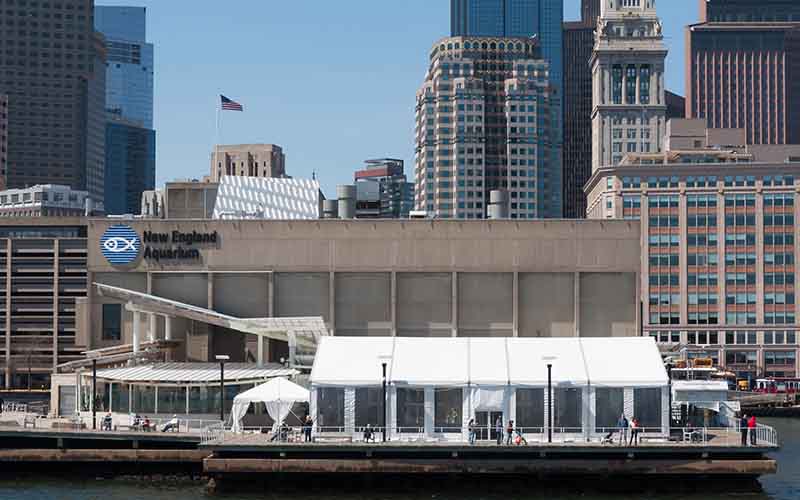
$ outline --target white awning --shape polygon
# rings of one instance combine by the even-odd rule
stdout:
[[[381,357],[388,357],[388,380],[396,385],[450,387],[515,385],[520,386],[546,386],[548,381],[547,364],[552,364],[552,381],[555,386],[662,387],[668,386],[668,377],[655,342],[651,337],[588,339],[560,338],[553,339],[503,338],[357,338],[325,337],[319,347],[311,376],[312,384],[318,386],[350,386],[379,385],[381,381]]]
[[[162,363],[157,364],[97,370],[97,379],[109,382],[139,384],[207,384],[220,383],[220,365],[216,363]],[[268,365],[260,368],[252,364],[226,363],[224,369],[224,378],[226,383],[238,382],[243,383],[264,381],[276,377],[287,377],[299,374],[297,370],[286,368],[280,365]]]
[[[290,412],[293,405],[299,402],[309,402],[310,394],[308,390],[282,377],[273,379],[268,382],[237,395],[234,399],[231,416],[232,420],[232,431],[241,432],[241,422],[251,403],[264,403],[268,413],[276,424],[281,424]]]

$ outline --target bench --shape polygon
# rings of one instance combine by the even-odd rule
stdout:
[[[35,430],[36,426],[36,416],[31,414],[25,414],[24,417],[23,424],[23,428],[27,428],[30,425],[32,429],[33,427]]]
[[[314,442],[346,442],[353,443],[353,438],[352,434],[348,433],[326,433],[322,434],[318,434],[314,436]]]

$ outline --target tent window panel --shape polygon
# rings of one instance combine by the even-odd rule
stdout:
[[[555,407],[554,412],[555,420],[554,424],[556,432],[573,433],[582,432],[582,394],[581,389],[567,388],[560,388],[555,390],[554,399]]]
[[[437,389],[435,392],[435,433],[462,433],[462,420],[463,398],[462,389]]]
[[[596,388],[596,426],[599,432],[607,432],[606,430],[600,431],[600,429],[604,429],[611,430],[616,428],[617,422],[624,410],[624,388]]]
[[[641,388],[634,391],[634,417],[638,419],[641,426],[647,429],[660,429],[662,425],[662,392],[661,388]]]
[[[369,424],[375,427],[384,427],[384,415],[382,402],[383,394],[382,388],[356,388],[355,417],[355,421],[356,427],[360,428],[365,427]]]
[[[322,388],[318,390],[317,411],[317,425],[324,430],[331,432],[338,428],[343,428],[345,424],[344,407],[344,388]]]
[[[158,410],[160,414],[184,414],[186,411],[186,397],[185,388],[181,387],[159,387],[158,394]]]
[[[417,433],[424,429],[424,418],[425,414],[424,401],[424,390],[420,389],[397,388],[397,424],[401,433],[406,432]]]
[[[535,389],[516,389],[516,420],[515,424],[522,429],[526,433],[542,433],[545,425],[545,420],[544,416],[545,412],[544,389],[539,388]]]

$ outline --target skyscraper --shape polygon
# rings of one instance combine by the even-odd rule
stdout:
[[[389,219],[408,218],[414,204],[414,184],[407,181],[402,160],[385,158],[385,159],[366,160],[364,169],[354,172],[357,195],[356,208],[356,218],[376,218]]]
[[[4,190],[7,170],[7,145],[8,123],[8,99],[6,95],[0,95],[0,190]]]
[[[6,176],[8,187],[17,188],[49,183],[66,185],[79,190],[87,190],[94,201],[103,201],[104,151],[105,51],[99,37],[95,35],[93,20],[93,0],[61,0],[57,2],[4,2],[2,16],[4,27],[0,32],[0,45],[6,52],[0,60],[0,93],[8,96],[8,150]]]
[[[146,41],[146,9],[142,7],[121,7],[99,6],[95,8],[95,27],[104,34],[108,57],[106,68],[106,112],[107,122],[105,127],[106,155],[106,175],[105,206],[107,214],[140,214],[142,192],[155,188],[155,132],[153,128],[153,111],[154,47]]]
[[[125,7],[97,6],[95,10],[95,28],[105,36],[108,55],[106,74],[106,108],[127,120],[137,122],[141,127],[153,129],[154,61],[154,46],[146,41],[146,9],[142,7]]]
[[[800,144],[800,64],[800,4],[793,0],[740,0],[730,1],[708,0],[701,3],[701,17],[709,22],[687,26],[686,117],[705,119],[710,128],[744,128],[749,142],[753,144]]]
[[[415,206],[432,216],[443,218],[479,219],[485,218],[490,190],[505,190],[509,193],[511,218],[526,219],[561,217],[561,129],[551,125],[561,121],[561,108],[554,87],[550,85],[548,63],[539,57],[535,38],[452,37],[441,40],[432,48],[433,57],[425,81],[417,94],[416,133]]]
[[[210,179],[214,182],[220,182],[226,176],[273,178],[279,178],[286,177],[285,166],[285,155],[281,147],[273,144],[245,144],[241,145],[219,145],[211,155]]]
[[[594,45],[594,33],[600,12],[600,0],[582,0],[582,20],[578,22],[567,22],[563,24],[564,68],[564,121],[563,172],[563,201],[565,218],[584,218],[586,211],[586,197],[583,188],[592,173],[592,132],[591,128],[592,96],[592,79],[590,61]]]
[[[663,151],[663,137],[666,125],[666,109],[664,79],[664,68],[667,51],[663,41],[662,27],[654,3],[647,0],[610,0],[602,4],[592,62],[593,87],[592,142],[594,146],[592,168],[594,173],[598,168],[619,164],[625,153],[656,153]]]

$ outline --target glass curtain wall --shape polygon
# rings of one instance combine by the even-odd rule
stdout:
[[[435,433],[462,433],[463,393],[461,388],[457,389],[437,389],[435,392]]]
[[[418,433],[424,430],[425,423],[424,422],[425,411],[424,404],[424,389],[397,388],[396,392],[397,408],[397,424],[401,433]]]
[[[345,424],[344,407],[344,388],[318,388],[317,425],[329,432],[339,428],[343,429]]]
[[[555,405],[554,412],[554,432],[575,433],[582,433],[582,389],[578,388],[556,388],[554,391],[554,401]]]
[[[598,432],[608,432],[616,428],[618,420],[624,410],[624,388],[597,388],[595,393],[596,395],[596,414],[595,425]]]
[[[634,390],[634,418],[638,418],[640,426],[646,429],[660,429],[662,425],[662,388],[642,388]]]
[[[382,388],[356,388],[355,419],[355,426],[360,429],[367,426],[368,424],[374,427],[384,427],[383,392]]]
[[[542,433],[545,425],[545,408],[544,389],[540,388],[532,389],[516,389],[516,418],[515,423],[517,427],[522,428],[524,433]]]

